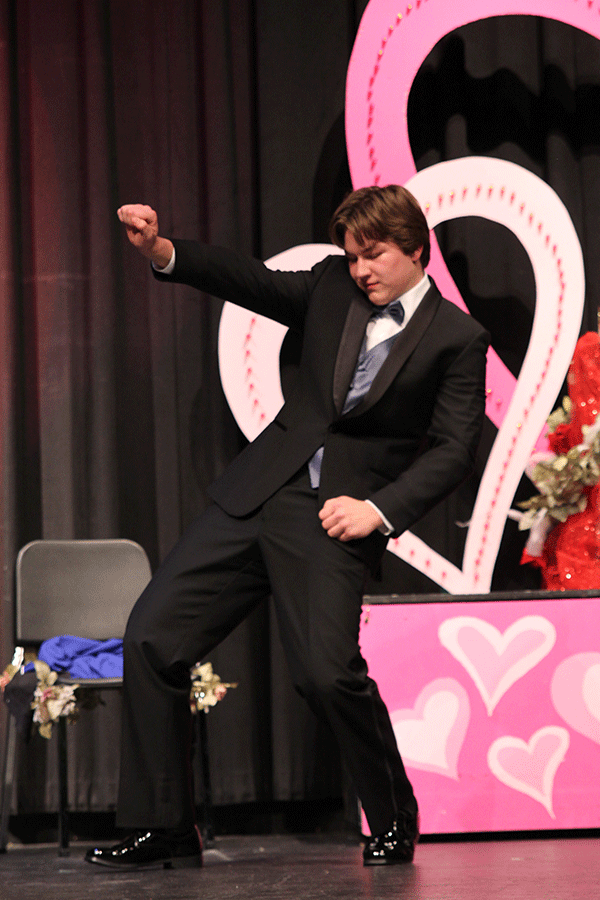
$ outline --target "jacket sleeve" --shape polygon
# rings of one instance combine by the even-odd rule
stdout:
[[[155,277],[160,280],[184,284],[278,321],[296,331],[302,330],[311,294],[322,273],[329,263],[329,257],[309,271],[285,272],[270,269],[263,262],[225,248],[211,246],[189,240],[173,240],[175,251],[175,268],[169,276],[153,270]]]

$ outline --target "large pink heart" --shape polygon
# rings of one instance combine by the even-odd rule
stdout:
[[[528,743],[516,737],[504,736],[493,742],[488,751],[488,765],[491,771],[501,782],[514,789],[531,797],[543,805],[551,817],[555,818],[552,805],[554,778],[559,765],[563,760],[569,745],[569,734],[564,728],[557,726],[549,726],[540,729],[533,735]]]
[[[458,759],[470,718],[470,706],[468,694],[459,682],[450,678],[434,680],[423,689],[416,700],[414,709],[402,709],[391,712],[391,719],[399,749],[406,765],[419,769],[438,773],[458,780]]]
[[[525,616],[514,622],[503,634],[493,624],[478,618],[465,616],[448,619],[441,623],[438,632],[440,642],[462,664],[473,680],[480,693],[490,716],[500,699],[513,684],[535,666],[549,653],[556,640],[556,630],[550,621],[541,616]]]
[[[409,530],[388,545],[388,549],[452,593],[481,593],[489,590],[507,515],[519,481],[555,400],[571,360],[580,329],[585,289],[584,266],[579,238],[564,204],[549,186],[526,169],[503,160],[473,157],[449,160],[416,171],[409,138],[407,105],[414,77],[431,49],[444,35],[466,23],[493,16],[519,14],[552,17],[600,37],[600,18],[594,2],[567,2],[563,0],[464,0],[453,4],[447,0],[418,0],[400,8],[390,0],[370,0],[362,17],[348,70],[346,86],[346,138],[353,186],[403,184],[417,197],[426,213],[430,229],[449,219],[466,216],[490,219],[510,229],[523,244],[532,265],[536,283],[536,305],[530,343],[517,383],[492,349],[488,356],[487,416],[500,428],[483,474],[469,525],[461,567],[455,566]],[[429,271],[444,296],[465,308],[433,235]]]

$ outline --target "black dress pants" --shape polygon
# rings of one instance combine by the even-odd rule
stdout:
[[[121,827],[186,827],[194,822],[190,772],[190,667],[205,656],[270,593],[273,599],[278,626],[294,684],[316,714],[327,720],[336,736],[373,833],[387,831],[398,810],[413,799],[413,792],[400,757],[387,711],[360,653],[358,639],[365,565],[352,545],[328,537],[318,517],[318,501],[304,469],[252,516],[237,520],[213,505],[194,522],[163,563],[133,609],[124,638],[124,686],[122,751],[117,824]]]

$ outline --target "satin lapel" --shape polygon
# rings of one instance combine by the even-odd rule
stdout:
[[[333,397],[336,410],[340,413],[342,409],[355,369],[365,331],[372,309],[371,305],[361,292],[356,292],[349,308],[339,345],[334,372],[333,389]]]
[[[406,327],[398,336],[381,368],[375,378],[368,392],[361,402],[349,412],[348,416],[360,415],[375,404],[387,389],[420,341],[431,323],[439,307],[441,300],[441,296],[437,288],[433,284],[417,308]]]

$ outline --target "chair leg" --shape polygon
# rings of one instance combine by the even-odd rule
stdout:
[[[203,783],[203,808],[205,837],[206,843],[213,843],[215,835],[214,826],[212,819],[212,795],[210,779],[207,727],[207,714],[203,711],[198,711],[197,715],[198,725],[198,747],[201,764]]]
[[[6,710],[6,728],[2,780],[2,794],[0,818],[0,853],[6,852],[9,816],[14,790],[14,784],[16,764],[16,723],[13,715]]]
[[[59,856],[69,856],[68,796],[67,744],[66,720],[65,717],[59,717],[57,725],[58,736],[58,763],[59,817],[58,825],[59,835],[59,848],[58,852]]]

